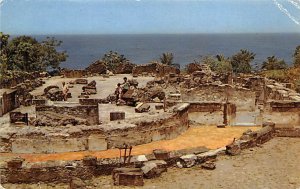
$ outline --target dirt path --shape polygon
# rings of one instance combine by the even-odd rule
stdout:
[[[199,167],[195,167],[187,169],[169,168],[167,173],[163,173],[161,177],[149,180],[145,180],[145,186],[135,188],[156,189],[228,189],[300,189],[300,166],[299,162],[300,158],[300,138],[275,138],[265,144],[261,147],[245,150],[238,156],[233,157],[225,156],[218,157],[217,167],[214,171],[203,170]],[[113,186],[111,176],[104,176],[102,177],[96,178],[91,181],[87,181],[87,188],[96,189],[101,188],[113,188],[120,189],[134,187],[119,187]],[[43,184],[39,185],[5,185],[5,188],[10,189],[30,189],[39,188],[43,189],[58,188],[69,188],[65,185],[61,184],[57,185],[53,184],[48,186]]]

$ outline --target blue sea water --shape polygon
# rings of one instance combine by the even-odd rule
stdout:
[[[54,35],[55,39],[64,41],[59,50],[66,50],[69,56],[66,62],[62,63],[61,67],[77,69],[85,68],[90,64],[103,56],[107,52],[111,50],[116,51],[122,54],[134,63],[139,64],[147,63],[152,60],[158,60],[160,56],[163,52],[172,52],[174,55],[174,61],[183,67],[194,60],[198,59],[202,56],[211,55],[222,54],[226,56],[230,56],[242,49],[247,49],[255,53],[256,57],[253,64],[260,64],[269,56],[274,55],[279,58],[284,59],[287,63],[291,64],[293,60],[292,56],[296,47],[300,44],[300,33],[292,34],[157,34],[123,35]],[[40,40],[45,39],[46,36],[33,36]]]

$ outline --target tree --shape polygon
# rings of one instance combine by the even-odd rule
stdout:
[[[231,63],[233,71],[233,72],[238,73],[250,73],[251,71],[251,63],[254,59],[255,58],[255,54],[247,50],[241,49],[239,52],[231,57]]]
[[[202,64],[206,64],[210,66],[211,70],[219,74],[225,74],[231,72],[232,72],[232,68],[231,63],[229,58],[227,58],[223,55],[216,55],[215,57],[209,56],[205,56],[201,61]]]
[[[13,39],[7,43],[5,47],[6,57],[5,61],[8,70],[16,71],[17,70],[28,72],[39,71],[46,71],[49,67],[54,69],[58,68],[60,63],[66,60],[67,56],[66,52],[59,52],[55,49],[61,45],[61,41],[58,41],[53,38],[48,38],[44,41],[40,43],[35,39],[31,37],[27,36],[21,36]],[[1,46],[2,45],[6,44],[1,42]],[[2,57],[2,61],[4,60]]]
[[[0,32],[0,41],[1,39],[0,44],[0,78],[1,80],[7,70],[7,60],[8,62],[7,53],[7,48],[9,36],[8,34],[4,34],[3,32]]]
[[[300,67],[300,45],[296,47],[295,51],[293,57],[294,55],[294,66],[296,67]]]
[[[281,60],[280,60],[274,56],[270,56],[272,57],[267,57],[267,60],[263,62],[262,67],[262,69],[271,70],[278,70],[287,68],[287,65],[283,59]]]
[[[130,63],[130,62],[124,55],[117,53],[119,52],[110,51],[109,52],[105,54],[101,60],[106,66],[107,66],[108,70],[114,70],[117,66],[121,64]]]
[[[173,64],[173,60],[174,58],[173,53],[170,53],[166,52],[168,53],[163,53],[161,57],[160,56],[160,61],[162,64],[171,65]]]

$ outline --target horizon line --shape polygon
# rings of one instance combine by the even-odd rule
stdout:
[[[39,36],[46,35],[190,35],[209,34],[213,35],[224,34],[265,34],[300,34],[300,32],[208,32],[190,33],[149,33],[21,33],[14,33],[12,34],[4,32],[3,33],[13,36],[17,36],[30,35],[34,36],[35,35],[41,35]]]

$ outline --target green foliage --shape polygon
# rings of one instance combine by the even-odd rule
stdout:
[[[130,62],[127,58],[126,59],[124,55],[117,53],[119,52],[110,51],[109,52],[105,54],[101,60],[107,67],[109,71],[110,70],[112,71],[120,64],[130,63]]]
[[[163,53],[161,57],[160,56],[160,61],[162,64],[171,65],[173,64],[173,60],[174,58],[173,53],[170,53],[166,52],[168,53]]]
[[[231,57],[231,62],[233,70],[233,72],[238,73],[250,73],[252,69],[251,67],[251,63],[254,59],[255,58],[255,54],[247,50],[241,49],[239,52]]]
[[[293,57],[294,55],[294,66],[296,67],[300,67],[300,45],[296,47],[295,51]]]
[[[202,64],[206,64],[210,66],[211,70],[219,74],[225,74],[231,72],[232,72],[232,67],[231,63],[229,59],[222,55],[218,55],[215,57],[209,56],[205,56],[201,61]]]
[[[271,70],[278,70],[287,68],[287,65],[284,60],[280,60],[274,56],[270,56],[272,57],[268,57],[266,61],[264,61],[262,65],[262,69]]]
[[[31,37],[27,36],[23,36],[17,37],[9,41],[9,35],[6,35],[1,32],[0,34],[1,44],[1,52],[0,61],[1,75],[2,77],[7,73],[20,71],[20,72],[24,72],[45,71],[49,68],[57,69],[62,61],[66,60],[67,56],[66,52],[59,52],[55,49],[60,46],[62,42],[58,41],[53,38],[48,38],[44,41],[40,43],[35,39]]]
[[[287,72],[283,69],[279,70],[269,70],[262,72],[262,75],[268,78],[273,79],[277,81],[284,82],[286,82],[287,78]]]

